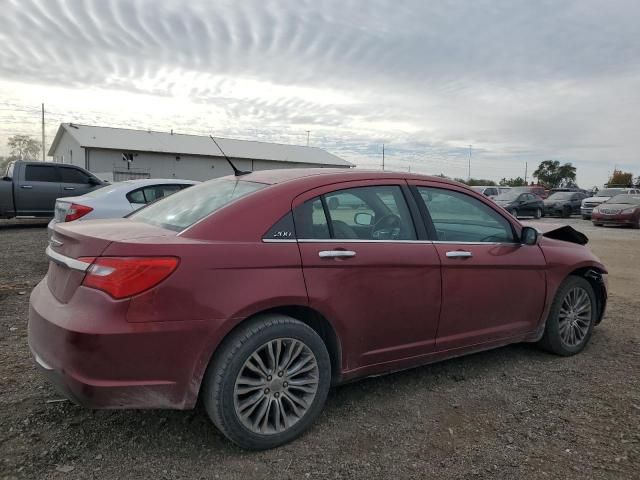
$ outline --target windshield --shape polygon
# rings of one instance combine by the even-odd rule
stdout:
[[[573,194],[573,192],[555,192],[548,197],[548,200],[567,200],[571,198]]]
[[[605,203],[616,204],[623,204],[640,205],[640,195],[622,194],[620,195],[616,195]]]
[[[517,190],[512,190],[503,193],[495,197],[494,200],[498,201],[507,200],[514,200],[519,197],[519,195],[523,192],[515,191]]]
[[[612,197],[620,194],[625,190],[621,189],[604,189],[595,194],[595,196],[602,197]]]
[[[268,186],[264,184],[227,178],[218,178],[181,191],[152,204],[132,214],[129,218],[176,231],[182,231],[212,213],[237,199]]]

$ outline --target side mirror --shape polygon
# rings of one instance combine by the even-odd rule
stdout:
[[[524,245],[536,245],[538,240],[538,231],[532,227],[524,226],[521,232],[521,243]]]
[[[364,226],[368,226],[372,225],[374,216],[370,214],[365,212],[359,212],[361,213],[356,213],[354,216],[354,223],[358,225]]]

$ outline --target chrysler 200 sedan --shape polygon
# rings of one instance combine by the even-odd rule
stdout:
[[[543,232],[523,225],[489,199],[460,184],[440,178],[381,172],[301,169],[258,172],[212,180],[174,194],[123,219],[58,223],[46,252],[50,260],[48,273],[30,295],[29,343],[37,365],[68,398],[90,408],[193,408],[200,397],[213,423],[232,441],[248,449],[274,448],[299,436],[319,416],[331,385],[408,368],[518,342],[535,342],[563,357],[580,352],[590,340],[594,326],[601,321],[606,303],[605,268],[585,245],[587,238],[569,227]]]

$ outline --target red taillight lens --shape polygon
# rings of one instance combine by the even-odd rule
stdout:
[[[178,267],[179,260],[174,257],[98,257],[94,258],[79,258],[80,261],[93,261],[86,273],[82,285],[104,291],[116,299],[126,298],[143,292],[157,285],[171,274]]]
[[[66,213],[65,220],[63,221],[68,222],[76,220],[84,216],[93,210],[94,208],[83,205],[72,203],[68,209]]]

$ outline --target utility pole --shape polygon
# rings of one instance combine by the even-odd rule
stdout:
[[[42,103],[42,160],[44,163],[45,159],[45,130],[44,109],[44,103]]]
[[[308,148],[309,144],[310,134],[310,130],[306,130],[307,136],[307,141],[306,145]]]
[[[525,172],[524,179],[526,185],[528,173],[528,162],[525,162]]]
[[[385,168],[385,147],[383,143],[382,148],[382,169],[384,172]]]
[[[472,145],[469,145],[469,151],[468,170],[468,178],[470,181],[471,177],[471,163],[472,149]]]

